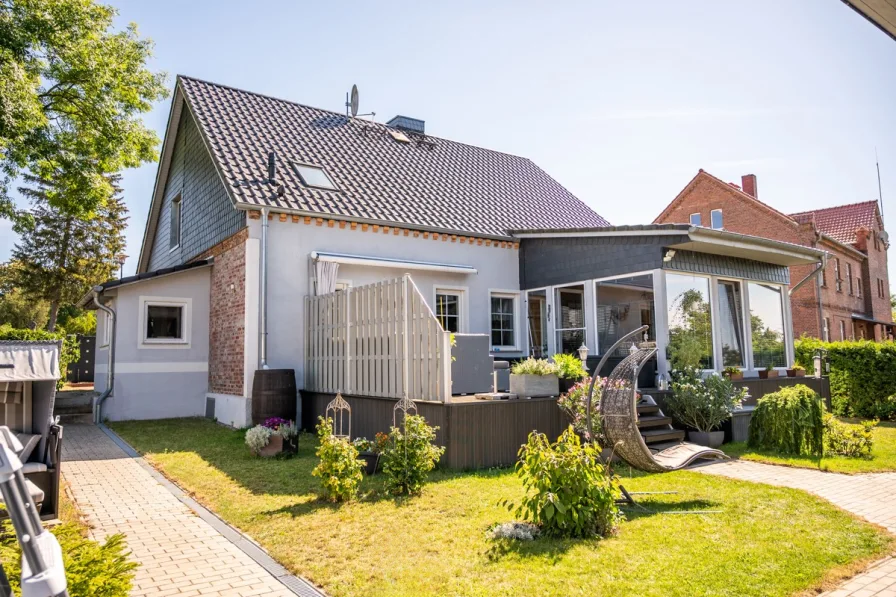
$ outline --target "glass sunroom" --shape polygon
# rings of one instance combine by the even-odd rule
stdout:
[[[547,230],[514,232],[521,240],[521,285],[526,303],[528,353],[539,358],[560,352],[575,354],[584,344],[592,358],[599,358],[623,335],[643,325],[648,325],[648,339],[656,341],[659,349],[652,374],[670,372],[670,359],[697,364],[703,369],[719,371],[729,366],[742,369],[747,377],[756,376],[759,369],[788,367],[793,361],[793,337],[790,307],[790,267],[820,264],[825,253],[812,248],[701,227],[669,224],[565,231]],[[610,358],[610,363],[625,356],[624,350]]]

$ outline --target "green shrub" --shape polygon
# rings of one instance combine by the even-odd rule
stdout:
[[[332,432],[332,419],[320,417],[317,429],[320,445],[316,453],[320,461],[317,467],[312,471],[312,475],[320,478],[325,498],[334,502],[348,501],[356,496],[362,477],[361,469],[363,461],[358,458],[358,452],[354,445],[345,438],[334,436]]]
[[[796,362],[810,370],[814,369],[813,357],[818,349],[826,349],[830,367],[830,381],[833,412],[838,415],[865,418],[896,419],[896,401],[890,398],[896,394],[896,342],[890,341],[885,342],[859,341],[826,342],[813,338],[803,337],[795,343]]]
[[[518,505],[505,500],[501,503],[515,516],[537,525],[546,535],[564,537],[608,536],[614,533],[621,517],[615,498],[618,485],[617,481],[600,459],[600,448],[592,443],[583,443],[571,425],[552,445],[545,435],[535,432],[530,433],[527,443],[521,447],[516,472],[524,487],[526,493]]]
[[[712,431],[731,416],[731,411],[741,405],[746,395],[746,389],[736,389],[728,378],[710,374],[705,380],[697,370],[684,370],[671,385],[672,394],[667,397],[666,404],[671,414],[680,422],[701,432]]]
[[[101,544],[83,537],[79,527],[71,522],[54,527],[51,532],[58,538],[62,550],[69,595],[73,597],[127,597],[132,587],[132,581],[137,564],[129,560],[124,541],[124,535],[118,534],[110,536]],[[16,594],[20,594],[21,553],[11,525],[7,520],[0,524],[0,557],[9,580]]]
[[[427,480],[428,473],[433,469],[446,448],[437,446],[434,443],[438,427],[429,426],[423,417],[418,415],[406,415],[403,428],[392,427],[389,436],[381,455],[381,469],[386,479],[386,487],[389,492],[396,495],[415,495],[421,492]]]
[[[837,455],[856,458],[870,458],[873,447],[873,432],[878,423],[877,420],[863,421],[859,424],[848,424],[840,421],[834,416],[829,413],[825,413],[823,418],[824,430],[824,455]]]
[[[514,364],[511,369],[511,373],[515,375],[537,375],[541,376],[552,375],[557,375],[560,369],[554,364],[544,359],[535,359],[530,357]]]
[[[563,379],[574,380],[579,380],[589,376],[582,361],[574,355],[558,353],[551,358],[557,367],[559,377]]]
[[[748,445],[753,448],[769,450],[784,454],[821,456],[823,452],[823,409],[819,396],[803,384],[784,388],[760,398],[751,419]]]
[[[60,353],[60,379],[57,383],[57,389],[64,385],[67,373],[68,365],[78,361],[80,357],[80,347],[76,336],[72,335],[67,336],[62,332],[49,332],[42,330],[35,330],[14,328],[8,324],[0,324],[0,340],[41,341],[53,341],[62,340],[63,344]]]

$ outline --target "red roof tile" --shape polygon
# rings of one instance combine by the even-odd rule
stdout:
[[[791,214],[790,217],[801,223],[810,222],[813,218],[818,229],[823,233],[844,244],[852,244],[856,242],[856,230],[862,227],[874,229],[875,218],[877,217],[877,201],[867,201],[857,203]]]

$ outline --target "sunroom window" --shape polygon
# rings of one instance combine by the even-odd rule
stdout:
[[[669,334],[669,351],[674,367],[689,366],[709,369],[713,369],[713,351],[712,326],[709,285],[709,278],[684,274],[667,274],[666,278]]]
[[[738,367],[744,367],[745,350],[744,341],[744,330],[743,303],[741,283],[736,281],[718,280],[719,322],[719,335],[721,340],[722,362],[723,367],[733,366]]]
[[[586,342],[584,310],[584,285],[575,286],[556,289],[557,320],[556,325],[556,351],[567,354],[575,354],[579,347]]]
[[[596,283],[598,345],[600,354],[604,354],[617,340],[642,325],[648,325],[648,340],[655,340],[655,329],[653,275],[645,275],[601,281]],[[628,345],[617,350],[624,352],[628,350]]]
[[[783,305],[783,293],[781,287],[752,282],[748,284],[751,321],[753,364],[755,369],[763,369],[769,366],[774,367],[787,367]]]

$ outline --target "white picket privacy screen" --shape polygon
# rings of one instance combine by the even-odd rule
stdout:
[[[451,357],[450,334],[444,331],[408,274],[401,278],[389,280],[323,295],[306,297],[305,389],[316,392],[396,398],[408,397],[413,400],[444,401],[450,396],[450,375]]]

